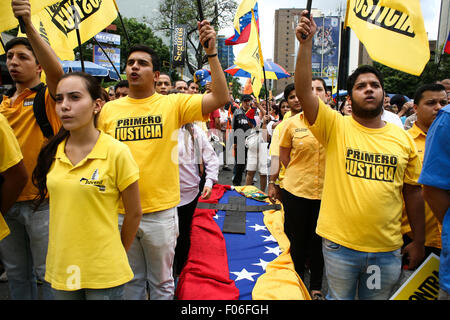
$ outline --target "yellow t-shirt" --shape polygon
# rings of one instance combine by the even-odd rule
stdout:
[[[321,199],[325,169],[325,150],[308,128],[304,121],[304,114],[300,113],[286,120],[280,138],[280,147],[290,148],[290,162],[285,172],[285,176],[283,180],[283,186],[285,190],[298,197],[319,200]]]
[[[316,232],[321,236],[351,249],[367,252],[384,252],[396,250],[402,246],[401,222],[402,210],[402,188],[404,183],[416,185],[421,169],[420,161],[414,141],[406,131],[388,122],[383,128],[373,129],[362,126],[351,117],[345,117],[328,107],[319,99],[319,108],[316,122],[309,128],[326,149],[326,164],[324,186],[319,217]]]
[[[440,248],[442,247],[441,240],[441,231],[442,227],[441,225],[433,213],[427,202],[425,202],[425,246],[429,247]],[[412,127],[407,131],[412,137],[418,149],[418,152],[421,163],[423,163],[425,148],[426,134],[414,123]],[[413,238],[407,215],[404,208],[402,218],[402,234],[407,233],[410,238]]]
[[[98,128],[128,145],[139,167],[141,179],[139,183],[141,202],[143,213],[149,213],[168,209],[176,206],[180,202],[178,156],[178,129],[185,123],[203,120],[201,104],[203,95],[174,94],[168,95],[161,95],[156,93],[146,99],[134,99],[127,97],[106,103],[100,114]],[[122,207],[119,212],[123,213]]]
[[[43,135],[41,130],[35,118],[33,110],[33,103],[36,92],[26,88],[17,98],[12,105],[9,97],[5,96],[0,106],[0,112],[6,117],[16,136],[23,154],[23,161],[28,173],[29,178],[27,183],[17,201],[21,201],[34,200],[38,192],[31,180],[32,174],[37,162],[38,155],[42,147],[47,140]],[[55,134],[61,127],[60,120],[55,111],[55,101],[51,97],[47,89],[45,95],[45,100],[46,114]]]
[[[23,158],[20,147],[12,129],[9,125],[7,119],[0,113],[0,173],[4,172],[15,165],[19,163]],[[1,240],[11,233],[5,221],[1,212],[0,213],[0,240]]]
[[[272,157],[273,156],[279,157],[279,144],[280,134],[283,128],[284,124],[287,119],[291,117],[291,111],[288,111],[284,116],[282,121],[277,125],[273,131],[271,139],[271,141],[269,149],[269,153]],[[279,185],[281,189],[282,187],[283,189],[283,181],[286,169],[280,160],[280,168],[279,172],[278,177],[275,183]]]
[[[74,166],[64,153],[66,140],[59,144],[54,161],[47,176],[47,186],[49,194],[50,213],[49,228],[49,243],[46,264],[45,280],[49,282],[54,289],[70,291],[85,288],[99,289],[114,287],[125,283],[133,278],[133,273],[130,267],[126,253],[121,241],[121,237],[118,225],[118,210],[122,191],[139,179],[139,170],[128,147],[122,143],[101,132],[96,144],[87,157]]]

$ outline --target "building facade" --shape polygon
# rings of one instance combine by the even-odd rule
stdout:
[[[217,44],[218,58],[221,64],[221,65],[224,70],[233,65],[235,58],[233,51],[233,46],[231,46],[225,45],[225,41],[227,37],[222,35],[218,35],[220,36],[217,36]]]

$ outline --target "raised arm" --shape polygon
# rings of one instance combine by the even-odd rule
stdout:
[[[314,95],[311,89],[312,77],[312,40],[317,28],[313,18],[309,19],[309,14],[305,9],[301,15],[300,21],[296,28],[296,35],[297,39],[300,43],[299,50],[297,57],[295,72],[295,86],[296,94],[299,100],[306,118],[311,125],[314,124],[317,117],[319,104],[317,96]],[[306,39],[302,39],[302,34],[308,35]]]
[[[25,25],[27,37],[33,49],[34,53],[46,76],[46,81],[50,93],[54,98],[56,91],[56,86],[60,78],[64,73],[61,65],[54,51],[40,35],[31,22],[31,6],[28,0],[12,0],[11,5],[15,18],[22,17]]]
[[[203,44],[209,39],[208,48],[203,48],[208,57],[208,61],[210,65],[211,77],[211,92],[204,95],[202,102],[202,112],[204,116],[225,105],[229,102],[229,93],[226,79],[217,55],[216,42],[216,32],[210,25],[208,21],[197,22],[200,35],[199,41]]]

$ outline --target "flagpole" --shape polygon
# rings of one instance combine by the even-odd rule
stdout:
[[[201,0],[197,0],[197,5],[199,14],[200,22],[204,20],[204,16],[203,11],[202,4]],[[209,44],[209,40],[207,41],[205,41],[203,45],[206,48],[208,48]]]
[[[128,47],[131,48],[131,42],[128,33],[126,29],[121,15],[115,0],[113,0],[115,6],[118,14],[118,16],[124,31],[126,39],[127,39]]]
[[[348,71],[349,65],[348,66],[349,54],[350,30],[348,26],[349,4],[347,0],[346,14],[345,14],[344,22],[341,23],[340,56],[339,59],[337,81],[337,109],[339,110],[340,91],[346,81],[348,75]]]
[[[339,110],[340,92],[346,81],[348,71],[348,67],[349,51],[348,53],[350,31],[348,27],[345,26],[345,23],[342,23],[341,34],[341,40],[340,47],[341,45],[340,51],[341,49],[338,68],[337,91],[337,107]]]
[[[74,0],[71,0],[71,4],[75,26],[76,33],[78,45],[79,52],[80,54],[80,58],[81,68],[82,72],[85,72],[85,68],[83,55],[81,45],[81,38],[80,34],[79,29],[80,20],[77,12],[76,11],[74,3]]]
[[[120,80],[120,74],[110,58],[102,46],[94,36],[93,38],[96,43],[100,48],[104,54],[107,58],[110,63],[114,69]]]
[[[270,114],[269,113],[268,108],[269,107],[268,104],[268,92],[266,78],[265,68],[263,64],[264,83],[265,92],[266,108],[266,115]]]
[[[26,33],[26,29],[24,21],[22,16],[21,16],[17,18],[19,23],[21,33],[25,34]]]
[[[4,51],[6,52],[6,50],[5,45],[1,36],[1,32],[0,34],[0,40],[1,46],[2,46]]]

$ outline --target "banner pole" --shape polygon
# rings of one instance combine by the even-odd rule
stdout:
[[[349,43],[350,31],[348,27],[345,27],[345,23],[342,23],[341,34],[341,49],[338,68],[337,91],[337,107],[339,110],[340,95],[340,91],[346,82],[348,71],[349,47]]]
[[[120,74],[112,61],[102,46],[94,36],[93,38],[95,42],[100,48],[104,54],[107,58],[110,63],[111,64],[120,80]]]
[[[75,25],[76,35],[77,37],[78,47],[80,55],[80,59],[81,67],[82,72],[85,72],[85,68],[84,61],[81,44],[81,38],[79,30],[80,18],[75,8],[74,1],[75,0],[71,0],[71,7],[74,21]]]
[[[1,36],[1,32],[0,34],[0,42],[2,47],[6,54],[6,52],[5,45]]]
[[[124,31],[126,39],[127,39],[128,47],[131,48],[131,42],[129,38],[129,36],[124,24],[122,17],[115,0],[113,0],[115,6],[118,14],[118,16]]]
[[[203,11],[202,4],[201,0],[197,0],[197,5],[199,14],[200,22],[204,20],[204,16]],[[203,45],[205,49],[209,47],[209,40],[207,41],[205,41]]]
[[[269,113],[268,96],[268,90],[267,85],[266,74],[264,64],[263,66],[264,82],[265,93],[266,107],[266,115],[270,114]]]

